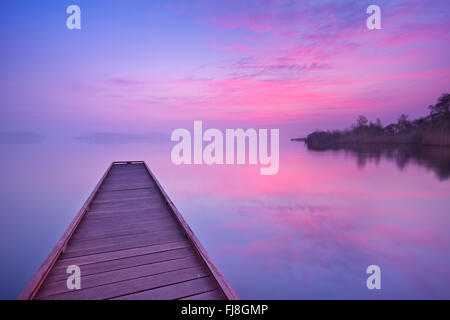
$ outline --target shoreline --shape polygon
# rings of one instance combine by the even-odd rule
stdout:
[[[443,130],[426,130],[422,132],[412,132],[408,134],[394,135],[358,135],[336,136],[330,132],[316,132],[309,135],[305,138],[294,138],[290,141],[304,141],[310,148],[319,148],[336,146],[365,145],[388,145],[427,146],[450,147],[450,132]]]

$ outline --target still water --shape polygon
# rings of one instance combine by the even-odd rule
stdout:
[[[41,141],[2,143],[0,202],[1,221],[0,228],[0,299],[16,298],[80,208],[112,160],[145,160],[240,298],[245,299],[361,299],[450,298],[450,187],[448,150],[429,149],[423,157],[409,156],[396,151],[380,152],[350,150],[311,151],[300,142],[283,141],[280,148],[280,169],[276,176],[260,176],[258,166],[175,166],[170,162],[170,144],[138,141],[87,141],[73,139],[69,142],[46,139]],[[368,290],[366,286],[366,268],[373,264],[381,266],[381,290]]]

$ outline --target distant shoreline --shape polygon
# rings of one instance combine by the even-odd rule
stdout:
[[[383,135],[351,136],[336,137],[330,132],[315,132],[309,135],[305,138],[291,138],[291,141],[302,141],[313,149],[320,149],[334,147],[339,147],[365,145],[412,145],[433,146],[450,147],[450,132],[433,130],[428,130],[423,132],[413,132],[408,135],[395,135],[397,136]]]
[[[403,114],[399,117],[397,122],[383,127],[379,118],[375,122],[369,122],[365,116],[359,116],[355,124],[345,130],[321,131],[316,131],[303,138],[292,138],[291,141],[303,141],[312,149],[324,149],[336,147],[375,145],[401,145],[424,146],[435,146],[450,147],[450,94],[446,93],[440,96],[436,104],[428,107],[430,111],[430,115],[411,121],[408,120],[408,116]]]

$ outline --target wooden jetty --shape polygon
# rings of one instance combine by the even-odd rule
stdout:
[[[108,299],[159,300],[182,299],[238,299],[235,294],[148,167],[142,160],[131,162],[113,162],[105,173],[84,205],[63,235],[19,297],[19,299],[62,299],[67,300]],[[67,289],[67,279],[71,274],[67,274],[67,267],[73,265],[79,266],[81,273],[81,289]]]

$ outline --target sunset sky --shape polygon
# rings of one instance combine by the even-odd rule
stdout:
[[[384,124],[395,120],[402,112],[414,117],[425,115],[427,105],[434,103],[439,95],[450,90],[450,6],[448,0],[428,1],[294,1],[290,0],[226,1],[104,1],[31,1],[17,0],[0,3],[1,39],[0,61],[1,75],[1,94],[0,121],[1,131],[32,131],[39,134],[76,136],[94,132],[165,133],[179,127],[192,126],[192,120],[203,120],[207,126],[246,127],[259,126],[284,128],[293,134],[304,135],[315,129],[343,128],[362,113],[373,119],[379,116]],[[82,30],[66,29],[66,7],[72,4],[80,5],[82,15]],[[382,30],[368,30],[366,26],[366,9],[371,3],[381,6]]]
[[[291,142],[290,138],[303,137],[317,129],[345,129],[361,114],[387,125],[406,113],[412,119],[426,115],[441,94],[450,91],[450,0],[23,0],[0,0],[0,178],[0,211],[3,217],[0,226],[0,299],[17,297],[61,236],[112,161],[144,160],[233,288],[242,299],[270,298],[371,299],[450,298],[449,148],[420,148],[419,137],[415,135],[411,150],[396,147],[323,152],[308,149],[304,143]],[[260,175],[261,156],[256,165],[176,165],[172,160],[170,133],[179,127],[193,131],[194,120],[201,120],[204,129],[279,128],[279,171],[273,175]],[[373,263],[383,267],[383,292],[366,290],[366,268]],[[81,8],[81,30],[68,30],[66,7],[76,4]],[[366,25],[368,5],[381,7],[381,30],[369,30]]]

